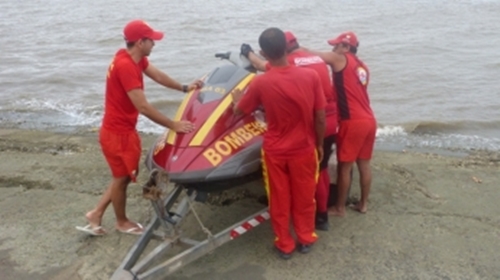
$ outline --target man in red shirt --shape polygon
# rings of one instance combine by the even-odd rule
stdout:
[[[141,152],[141,145],[140,138],[136,130],[137,119],[140,113],[156,123],[179,133],[188,133],[194,129],[193,124],[187,121],[174,121],[163,115],[147,101],[144,91],[143,73],[156,82],[166,87],[186,92],[200,86],[200,81],[196,81],[189,85],[182,85],[152,65],[147,58],[151,52],[155,41],[163,39],[163,33],[152,29],[147,23],[141,20],[133,20],[126,25],[123,32],[127,48],[118,50],[108,69],[106,80],[105,105],[104,114],[99,136],[102,151],[111,170],[113,178],[110,184],[95,208],[86,214],[88,226],[76,228],[92,235],[102,235],[107,232],[101,227],[101,220],[108,205],[112,203],[116,218],[116,229],[121,232],[132,234],[140,234],[144,231],[140,224],[129,220],[125,213],[126,199],[126,190],[129,183],[136,180]]]
[[[337,132],[338,125],[337,114],[337,106],[334,98],[332,83],[328,66],[319,56],[310,53],[299,48],[299,44],[295,36],[292,32],[288,31],[285,34],[287,45],[286,53],[289,64],[307,68],[313,70],[319,75],[321,84],[324,92],[327,103],[325,108],[326,120],[326,127],[324,143],[324,155],[323,159],[320,163],[320,173],[317,184],[315,197],[317,205],[315,223],[317,230],[328,230],[328,200],[330,188],[330,177],[327,169],[329,159],[332,153],[332,146],[335,142],[335,136]],[[252,64],[257,70],[266,71],[269,67],[269,63],[255,54],[249,44],[242,44],[241,49],[241,53],[249,59]]]
[[[334,47],[332,52],[312,52],[318,55],[328,64],[332,67],[333,75],[334,91],[337,100],[339,120],[339,131],[337,137],[337,157],[339,162],[338,177],[338,199],[336,205],[330,208],[329,212],[336,216],[344,216],[348,189],[350,185],[352,168],[355,162],[360,173],[361,198],[358,204],[353,207],[361,213],[366,213],[372,178],[370,163],[374,146],[377,126],[375,117],[371,108],[367,89],[369,81],[369,71],[367,67],[356,55],[359,44],[357,37],[353,32],[345,32],[327,42]]]
[[[234,110],[236,114],[240,113],[249,114],[262,105],[266,113],[267,129],[265,133],[262,151],[263,175],[269,199],[269,206],[272,225],[276,237],[275,244],[280,256],[285,259],[289,259],[296,247],[296,243],[290,232],[290,217],[298,240],[298,251],[302,253],[309,252],[313,243],[318,239],[314,231],[314,220],[316,204],[314,199],[318,162],[323,157],[323,143],[325,127],[325,114],[324,110],[326,103],[318,75],[312,70],[289,65],[285,54],[286,46],[285,34],[279,28],[268,28],[259,36],[259,44],[262,50],[261,54],[270,62],[270,69],[265,73],[254,78],[244,95],[239,91],[233,91],[233,100],[236,104]]]

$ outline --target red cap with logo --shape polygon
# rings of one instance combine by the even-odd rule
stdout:
[[[350,45],[354,47],[358,47],[359,43],[357,37],[354,33],[349,31],[350,32],[345,32],[340,34],[339,36],[334,39],[331,39],[327,41],[328,43],[329,44],[333,46],[338,44],[343,43]]]
[[[125,41],[130,42],[135,42],[141,39],[145,38],[157,41],[162,39],[164,35],[163,32],[153,30],[145,21],[141,20],[133,20],[128,23],[124,28],[123,32]]]
[[[297,40],[295,36],[292,32],[288,31],[285,32],[286,44],[286,48],[289,49],[297,45]]]

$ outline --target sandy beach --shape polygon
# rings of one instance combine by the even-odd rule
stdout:
[[[417,152],[413,151],[375,151],[373,163],[373,183],[369,211],[366,216],[350,210],[345,218],[331,218],[329,232],[318,232],[320,238],[310,255],[295,254],[291,260],[284,261],[276,257],[272,250],[272,231],[268,222],[181,269],[168,279],[500,279],[500,219],[498,174],[500,170],[500,155],[496,153],[478,152],[467,154]],[[84,213],[95,205],[109,180],[109,172],[100,152],[95,131],[84,131],[72,133],[59,133],[0,128],[0,279],[108,279],[120,263],[137,237],[116,232],[114,228],[112,208],[108,209],[102,224],[110,233],[103,237],[89,237],[75,230],[76,225],[85,225]],[[257,195],[244,195],[229,205],[203,204],[197,205],[207,226],[214,229],[237,221],[263,207],[256,200]],[[129,187],[128,214],[133,219],[146,225],[153,213],[149,202],[142,198],[140,184],[144,182],[147,175],[143,168],[138,183]],[[144,154],[157,136],[142,134]],[[185,230],[202,232],[195,222],[187,220]],[[257,182],[245,188],[256,194],[262,191],[262,186]],[[350,195],[356,197],[360,193],[356,180]]]

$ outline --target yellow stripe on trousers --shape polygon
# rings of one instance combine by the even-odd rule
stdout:
[[[261,155],[262,169],[264,185],[268,199],[268,206],[270,206],[270,191],[269,178],[266,161],[265,160],[265,153],[263,149],[261,149]]]

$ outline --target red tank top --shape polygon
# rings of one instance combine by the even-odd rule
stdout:
[[[370,102],[367,90],[369,79],[369,71],[366,65],[354,55],[350,53],[345,53],[346,65],[343,70],[337,73],[333,73],[334,93],[337,98],[338,113],[340,120],[349,120],[372,119],[376,119],[370,106]]]

